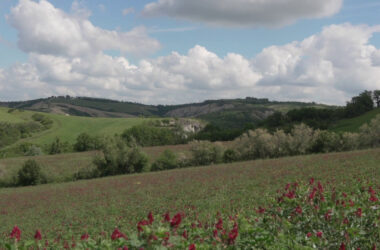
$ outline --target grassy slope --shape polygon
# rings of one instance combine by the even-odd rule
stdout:
[[[336,132],[358,132],[360,127],[364,124],[367,123],[378,115],[380,115],[380,108],[377,108],[360,116],[348,119],[345,119],[341,120],[334,125],[330,130]]]
[[[95,118],[59,115],[44,113],[54,121],[53,127],[51,129],[35,134],[31,137],[19,141],[22,142],[27,142],[40,145],[51,143],[58,136],[62,141],[66,141],[70,143],[74,143],[78,135],[83,132],[86,132],[91,135],[111,135],[123,132],[125,129],[141,123],[148,119],[138,118]],[[17,111],[10,114],[8,113],[8,109],[0,108],[0,121],[16,123],[31,120],[31,116],[36,112],[26,111],[21,112]]]
[[[37,227],[51,236],[56,235],[61,230],[66,231],[70,230],[76,235],[81,234],[86,231],[93,235],[103,230],[109,232],[118,227],[124,232],[135,226],[136,221],[146,216],[149,211],[156,213],[182,211],[191,216],[198,214],[201,219],[205,219],[209,215],[214,215],[219,211],[231,214],[237,212],[242,213],[251,211],[259,205],[264,205],[269,197],[264,194],[268,192],[274,193],[286,183],[297,179],[306,180],[312,176],[325,182],[332,181],[338,188],[344,186],[347,192],[351,189],[350,181],[354,178],[368,178],[373,181],[375,186],[380,177],[380,149],[350,152],[292,157],[279,159],[254,161],[177,170],[126,176],[122,176],[70,183],[42,185],[35,187],[0,189],[0,213],[2,221],[0,225],[0,237],[8,237],[9,232],[14,225],[18,225],[23,231],[23,237],[31,238]]]

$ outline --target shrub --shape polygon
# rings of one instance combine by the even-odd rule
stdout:
[[[377,117],[372,120],[369,124],[364,124],[360,129],[360,142],[363,147],[379,147],[380,145],[380,115],[377,116]]]
[[[311,152],[312,147],[318,137],[319,130],[314,130],[304,124],[294,126],[291,132],[291,137],[289,137],[289,147],[290,153],[293,155],[304,154]]]
[[[161,155],[152,165],[151,170],[153,171],[157,171],[171,169],[177,168],[178,166],[179,165],[177,156],[170,150],[165,150]]]
[[[196,142],[192,142],[191,148],[192,158],[192,164],[197,166],[202,165],[207,165],[214,164],[222,162],[223,149],[220,145],[206,141],[194,141]]]
[[[148,164],[148,159],[145,153],[142,152],[139,148],[135,146],[131,147],[121,140],[117,138],[113,138],[107,140],[103,147],[102,151],[103,155],[101,156],[96,156],[94,160],[94,164],[98,167],[96,171],[100,176],[107,176],[114,175],[135,173],[139,173],[144,171]]]
[[[61,141],[58,137],[49,145],[48,146],[48,153],[51,155],[58,154],[62,153],[67,152],[71,149],[68,148],[70,147],[68,143],[66,141],[65,143],[61,142]]]
[[[223,154],[223,162],[228,163],[230,163],[238,160],[239,158],[238,153],[233,149],[227,149]]]
[[[82,133],[77,137],[76,142],[73,147],[74,147],[74,150],[78,152],[82,152],[87,151],[100,149],[102,145],[100,138],[96,137],[92,137],[88,134],[86,133]]]
[[[38,163],[34,160],[27,160],[24,164],[22,168],[18,171],[17,178],[17,183],[15,184],[22,186],[35,185],[39,184],[46,183],[46,178],[42,172],[40,167]]]

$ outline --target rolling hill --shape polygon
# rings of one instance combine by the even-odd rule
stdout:
[[[373,119],[378,115],[380,115],[380,108],[377,108],[357,117],[346,119],[340,120],[330,129],[329,130],[336,132],[358,132],[361,126]]]

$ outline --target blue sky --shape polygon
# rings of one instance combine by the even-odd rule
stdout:
[[[177,7],[172,7],[162,4],[153,11],[145,11],[147,4],[158,2],[153,0],[95,0],[71,1],[49,0],[48,4],[70,16],[75,12],[73,2],[81,11],[92,13],[81,18],[91,22],[93,26],[104,30],[126,33],[138,27],[144,27],[144,34],[150,42],[156,41],[160,45],[147,43],[146,50],[150,50],[150,46],[154,47],[150,53],[143,53],[145,48],[140,48],[138,52],[116,46],[108,48],[104,46],[96,52],[116,58],[124,58],[139,69],[141,62],[149,62],[167,75],[170,73],[170,79],[155,78],[149,75],[152,84],[139,80],[131,80],[122,73],[123,79],[111,86],[100,87],[100,83],[86,83],[81,90],[71,87],[77,84],[73,79],[71,83],[50,77],[44,78],[41,72],[37,76],[39,83],[26,83],[20,78],[17,82],[0,84],[0,100],[33,98],[66,93],[76,95],[87,93],[94,96],[107,96],[113,98],[152,103],[175,103],[212,98],[233,97],[242,97],[246,93],[252,96],[265,97],[276,99],[315,101],[330,103],[343,103],[349,96],[363,88],[380,88],[380,82],[361,85],[357,82],[344,83],[352,85],[342,87],[342,77],[336,77],[332,80],[307,80],[313,84],[293,95],[286,93],[306,84],[301,82],[304,77],[304,72],[294,76],[305,64],[298,65],[296,71],[292,71],[292,76],[272,78],[264,75],[269,71],[261,68],[262,64],[249,66],[259,76],[255,77],[250,71],[251,89],[243,84],[237,84],[232,91],[223,87],[229,85],[228,79],[235,77],[230,75],[225,78],[219,77],[225,71],[217,75],[208,73],[201,80],[186,72],[166,72],[167,68],[157,61],[160,57],[168,59],[173,51],[179,55],[176,60],[182,56],[190,58],[189,51],[195,48],[194,54],[205,53],[210,57],[214,55],[228,65],[226,57],[230,52],[242,57],[250,63],[268,55],[259,56],[267,48],[275,46],[282,50],[288,44],[302,41],[313,36],[320,36],[320,40],[327,39],[320,33],[330,26],[349,24],[350,28],[343,28],[347,31],[364,24],[366,28],[380,25],[380,2],[376,0],[345,0],[340,8],[332,14],[327,14],[322,17],[314,17],[319,14],[305,8],[304,15],[289,23],[276,21],[274,28],[270,19],[267,24],[230,20],[223,21],[223,15],[228,16],[237,13],[215,13],[219,19],[209,21],[207,16],[198,19],[196,10],[185,18],[179,17],[176,12],[182,12],[180,0]],[[15,67],[20,71],[20,64],[29,64],[34,67],[36,62],[43,56],[63,57],[36,47],[25,49],[26,43],[35,43],[42,46],[41,41],[26,40],[18,35],[29,32],[22,29],[21,21],[26,19],[23,13],[11,13],[12,8],[33,1],[3,0],[0,3],[0,55],[0,67],[3,71],[3,78],[10,77],[15,71]],[[350,35],[363,35],[368,40],[364,45],[370,45],[378,50],[380,46],[380,34],[376,31],[369,31],[371,35],[354,32]],[[36,84],[33,88],[46,86],[50,89],[33,93],[23,93],[19,86],[25,85]],[[333,61],[318,57],[313,63],[333,62],[333,72],[334,76],[342,73]],[[333,86],[337,96],[322,97],[328,91],[326,85]],[[193,93],[186,98],[173,98],[173,93],[183,93],[187,95],[190,88]],[[71,54],[65,56],[66,60],[89,58]],[[377,68],[365,68],[376,76]],[[204,4],[212,6],[214,0],[204,0]],[[123,16],[123,9],[134,9],[129,13]],[[267,86],[269,89],[256,89],[252,86]],[[301,58],[312,57],[306,50]],[[372,59],[377,62],[377,52],[373,51]],[[148,78],[142,72],[137,79]],[[13,25],[7,16],[14,16]],[[297,0],[289,0],[290,4],[297,4]],[[183,80],[176,85],[174,78]],[[241,91],[235,91],[236,87],[241,87]],[[365,47],[361,51],[367,51],[369,47]],[[369,63],[373,66],[377,67],[377,63]],[[351,78],[359,80],[359,75]],[[315,91],[322,87],[324,91]],[[297,51],[303,46],[296,46]],[[247,0],[241,0],[242,5]],[[209,82],[215,80],[215,85]],[[291,19],[291,12],[287,18]],[[88,72],[85,79],[89,79]],[[316,66],[311,64],[310,69]],[[276,81],[277,85],[270,82]],[[24,49],[20,44],[24,43]],[[203,50],[195,46],[200,46]]]

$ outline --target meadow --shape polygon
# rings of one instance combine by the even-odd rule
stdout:
[[[168,212],[172,214],[180,212],[190,220],[214,224],[215,214],[248,216],[267,204],[273,201],[279,189],[292,182],[306,180],[312,177],[334,186],[334,190],[344,190],[347,194],[355,190],[351,180],[360,178],[373,185],[378,192],[380,175],[380,149],[339,153],[321,154],[226,164],[134,175],[111,177],[70,183],[52,184],[30,187],[0,189],[0,239],[8,239],[11,230],[16,225],[21,229],[23,239],[33,239],[36,229],[41,231],[44,239],[77,240],[86,232],[93,237],[108,237],[115,228],[127,233],[135,230],[136,224],[150,212],[159,215]]]

